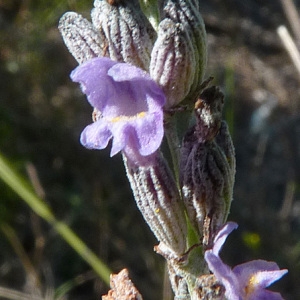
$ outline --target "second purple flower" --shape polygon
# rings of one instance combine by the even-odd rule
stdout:
[[[228,265],[224,264],[219,255],[219,253],[228,236],[233,230],[237,228],[237,224],[233,222],[228,222],[219,231],[215,238],[213,248],[205,252],[205,259],[209,268],[213,273],[219,282],[223,284],[226,290],[225,295],[227,300],[283,300],[282,296],[278,293],[271,291],[265,289],[274,282],[278,280],[288,272],[286,269],[280,270],[277,263],[263,260],[254,260],[238,265],[231,269]]]

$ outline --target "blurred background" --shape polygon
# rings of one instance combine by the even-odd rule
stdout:
[[[40,197],[44,199],[54,211],[56,217],[69,225],[99,257],[116,273],[126,266],[133,281],[145,299],[161,299],[164,266],[162,258],[152,251],[156,241],[135,206],[120,155],[110,159],[109,150],[93,151],[83,148],[79,142],[79,136],[84,127],[91,122],[91,108],[77,85],[71,82],[69,75],[77,64],[64,45],[57,28],[59,18],[66,11],[76,11],[88,18],[93,5],[93,0],[55,0],[49,1],[27,0],[0,0],[0,152],[8,158],[15,169],[32,182]],[[237,169],[234,199],[229,219],[238,223],[239,227],[229,238],[221,255],[226,263],[232,266],[253,259],[264,259],[278,262],[280,268],[289,268],[289,274],[271,287],[281,292],[285,299],[300,299],[300,76],[276,32],[279,25],[286,25],[292,34],[291,27],[280,0],[201,0],[201,8],[208,32],[209,56],[207,76],[215,76],[214,84],[220,85],[226,96],[225,117],[230,127],[236,149]],[[64,296],[59,299],[99,299],[109,288],[92,272],[90,268],[48,224],[39,217],[8,187],[0,180],[0,292],[7,291],[7,299],[34,299],[30,297],[17,298],[12,291],[18,291],[44,299],[54,299],[59,294]],[[32,268],[39,280],[34,286],[30,276]],[[300,8],[300,1],[294,1],[296,7]],[[64,287],[66,292],[57,292]],[[295,35],[296,44],[300,42]]]

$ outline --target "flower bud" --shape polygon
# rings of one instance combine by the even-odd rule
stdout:
[[[182,194],[190,221],[198,231],[199,235],[203,237],[203,244],[205,248],[211,245],[214,235],[220,227],[225,221],[229,212],[230,206],[232,199],[235,170],[235,162],[234,149],[226,123],[221,121],[221,115],[223,103],[223,98],[221,93],[217,88],[213,87],[204,91],[195,106],[196,120],[196,125],[190,129],[184,138],[181,153],[180,171]]]
[[[97,30],[105,36],[106,40],[106,55],[112,59],[117,61],[130,63],[143,69],[148,71],[150,60],[150,56],[156,35],[155,31],[148,20],[142,12],[137,0],[123,0],[122,2],[111,5],[105,1],[95,0],[94,5],[95,7],[92,11],[91,15],[93,24]]]
[[[167,98],[166,108],[171,107],[175,105],[185,98],[185,96],[189,93],[193,80],[193,75],[196,71],[195,69],[196,65],[193,53],[192,52],[192,46],[189,42],[181,24],[176,23],[169,19],[164,19],[159,25],[158,38],[154,46],[151,57],[150,72],[151,77],[161,86]]]
[[[150,70],[151,77],[159,83],[163,89],[167,97],[167,108],[174,106],[185,99],[195,98],[199,90],[200,85],[202,81],[206,65],[207,56],[205,27],[197,5],[193,0],[166,0],[163,10],[163,20],[159,23],[158,38],[155,44],[151,55]]]
[[[185,252],[186,244],[186,236],[187,232],[185,216],[179,200],[180,198],[176,184],[165,160],[159,151],[151,155],[146,156],[137,164],[124,155],[123,156],[128,178],[131,186],[136,203],[146,222],[155,235],[157,239],[177,255],[181,255]]]
[[[91,23],[80,15],[74,12],[67,12],[60,19],[58,27],[60,31],[64,41],[67,47],[70,52],[78,62],[80,64],[90,59],[97,57],[102,56],[104,52],[104,36],[100,35],[102,34],[96,30]]]

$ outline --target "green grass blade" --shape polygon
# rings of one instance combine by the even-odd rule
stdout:
[[[17,194],[27,203],[34,212],[54,227],[54,228],[69,245],[85,260],[107,285],[109,285],[109,277],[111,273],[110,269],[96,256],[74,232],[64,223],[57,220],[48,206],[43,200],[36,196],[33,190],[28,182],[18,174],[13,169],[0,152],[0,178]]]

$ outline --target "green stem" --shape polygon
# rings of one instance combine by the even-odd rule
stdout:
[[[102,279],[109,286],[109,277],[111,273],[109,269],[84,243],[66,224],[57,220],[51,210],[45,202],[35,195],[30,186],[22,177],[13,170],[0,152],[0,178],[17,194],[27,203],[34,212],[54,227],[54,228],[61,236],[91,267]]]
[[[143,12],[146,16],[155,30],[157,31],[160,20],[159,10],[157,0],[139,0],[140,5]]]

